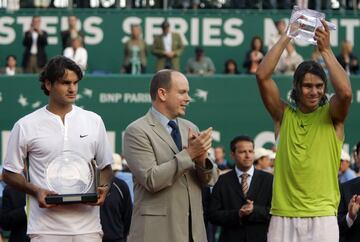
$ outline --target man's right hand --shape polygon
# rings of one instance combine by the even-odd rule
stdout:
[[[42,208],[51,208],[57,206],[56,204],[47,204],[45,200],[45,198],[49,195],[54,195],[58,194],[52,191],[40,188],[39,187],[36,191],[36,198],[38,201],[39,207]]]
[[[170,52],[165,52],[165,56],[168,58],[173,58],[175,54],[173,51],[168,51]]]
[[[254,208],[253,201],[248,199],[246,204],[242,206],[239,210],[239,215],[240,217],[244,217],[249,215],[253,212]]]
[[[186,149],[188,152],[192,160],[193,160],[198,157],[205,158],[207,157],[207,151],[211,148],[212,138],[212,127],[211,127],[206,130],[199,133],[195,133],[192,129],[189,129],[188,140],[188,146]]]
[[[356,219],[358,211],[359,211],[360,205],[360,195],[354,195],[350,201],[348,207],[348,213],[350,218],[354,221]]]

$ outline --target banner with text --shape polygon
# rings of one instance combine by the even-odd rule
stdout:
[[[211,11],[207,10],[191,11],[165,11],[159,10],[155,11],[145,10],[106,10],[102,9],[92,10],[75,9],[70,12],[66,10],[21,10],[11,14],[0,10],[0,51],[1,55],[0,64],[4,65],[5,56],[9,54],[15,54],[21,64],[23,50],[22,41],[23,33],[29,29],[32,15],[40,15],[42,19],[41,23],[42,29],[48,32],[48,43],[47,52],[49,57],[62,53],[60,34],[62,30],[67,29],[67,16],[72,14],[78,17],[78,26],[85,34],[85,43],[89,54],[88,71],[119,73],[123,60],[123,43],[129,39],[131,24],[138,24],[142,26],[143,37],[148,46],[148,65],[147,72],[153,73],[155,57],[150,52],[154,36],[161,33],[161,23],[167,18],[173,31],[177,32],[181,35],[185,48],[181,61],[182,70],[184,70],[186,62],[190,57],[194,56],[194,46],[204,46],[205,54],[213,59],[218,73],[223,73],[225,61],[230,58],[235,59],[240,67],[241,67],[252,38],[257,35],[264,39],[265,46],[276,32],[274,21],[283,18],[287,20],[290,16],[290,11],[275,11],[225,10]],[[356,12],[334,12],[328,12],[326,18],[337,26],[337,30],[331,32],[331,44],[334,48],[334,52],[338,54],[341,41],[348,40],[353,43],[358,43],[360,39],[360,20]],[[313,46],[297,43],[297,51],[306,59],[310,58]],[[360,47],[354,46],[355,53],[359,53]]]
[[[256,81],[254,76],[227,76],[218,75],[211,77],[189,77],[191,102],[187,110],[186,118],[198,125],[201,130],[211,126],[214,130],[213,134],[214,146],[222,144],[228,152],[230,140],[236,135],[245,134],[249,135],[255,139],[255,145],[269,148],[274,144],[273,124],[271,119],[264,107],[260,97]],[[105,123],[113,149],[119,153],[122,149],[122,133],[131,122],[145,114],[151,106],[151,100],[149,94],[149,82],[152,75],[145,75],[140,77],[113,75],[100,77],[94,76],[87,76],[80,82],[76,104],[85,109],[93,111],[101,115]],[[1,115],[0,120],[1,142],[1,156],[3,160],[9,133],[16,121],[23,116],[47,104],[47,98],[40,88],[40,84],[37,77],[25,75],[16,77],[1,77],[0,96],[0,105]],[[360,121],[360,77],[351,78],[353,91],[353,100],[345,130],[346,136],[345,143],[345,149],[350,150],[360,139],[358,128]],[[275,76],[283,98],[287,99],[292,83],[290,77],[282,76]]]

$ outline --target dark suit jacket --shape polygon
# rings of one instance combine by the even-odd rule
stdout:
[[[45,47],[46,47],[48,43],[47,40],[48,35],[46,31],[42,31],[42,35],[39,35],[39,36],[37,40],[37,50],[38,48],[37,59],[38,67],[41,68],[46,65],[47,60],[47,56],[45,51]],[[23,43],[23,45],[25,48],[22,65],[24,69],[25,69],[27,65],[30,58],[31,53],[30,52],[32,44],[32,35],[31,31],[27,31],[24,36]]]
[[[1,219],[1,226],[4,230],[8,230],[11,232],[9,242],[28,242],[31,240],[26,236],[27,226],[27,221],[26,214],[24,209],[25,205],[25,193],[16,190],[10,186],[6,186],[3,192],[2,212]]]
[[[357,74],[357,73],[359,70],[359,64],[358,59],[355,55],[351,54],[350,55],[350,60],[349,69],[351,74]],[[338,61],[345,70],[347,65],[343,56],[341,54],[337,56],[337,59]],[[353,65],[352,62],[355,61],[356,61],[356,64]]]
[[[270,220],[270,210],[272,194],[272,187],[273,177],[271,174],[255,169],[248,192],[248,199],[254,201],[254,209],[253,213],[240,219],[239,212],[240,207],[247,203],[242,190],[234,168],[233,170],[220,176],[218,181],[215,185],[212,192],[209,213],[209,217],[211,222],[222,227],[220,238],[220,242],[263,242],[267,240],[267,233]]]
[[[344,183],[340,185],[341,198],[338,213],[338,220],[340,235],[340,242],[356,242],[360,241],[360,215],[358,212],[358,216],[351,227],[349,228],[346,221],[346,215],[348,211],[348,204],[354,194],[360,195],[360,176],[349,181]]]
[[[104,203],[100,208],[100,214],[102,229],[104,234],[103,237],[103,242],[113,242],[126,241],[127,235],[128,235],[131,221],[132,207],[132,203],[129,189],[126,182],[114,176],[111,184],[110,189]]]

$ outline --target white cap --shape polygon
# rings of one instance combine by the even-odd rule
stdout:
[[[271,151],[271,153],[269,157],[271,160],[275,160],[276,156],[276,152]]]
[[[272,151],[266,149],[261,147],[262,148],[256,148],[255,151],[255,155],[254,160],[257,160],[261,158],[262,157],[267,156],[271,157],[270,156],[272,152]]]
[[[350,156],[346,151],[342,150],[341,154],[341,158],[339,159],[344,160],[351,162],[350,161]]]
[[[116,153],[113,153],[113,159],[114,163],[110,166],[112,166],[112,170],[122,170],[123,168],[122,163],[122,159],[120,155]]]

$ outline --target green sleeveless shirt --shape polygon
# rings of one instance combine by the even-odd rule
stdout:
[[[342,145],[342,141],[337,137],[330,115],[329,108],[329,102],[312,113],[304,114],[299,109],[295,110],[288,106],[285,110],[280,130],[279,143],[275,163],[273,193],[271,215],[290,217],[305,217],[332,216],[336,215],[340,198],[338,180],[338,171],[340,164],[340,157]]]

